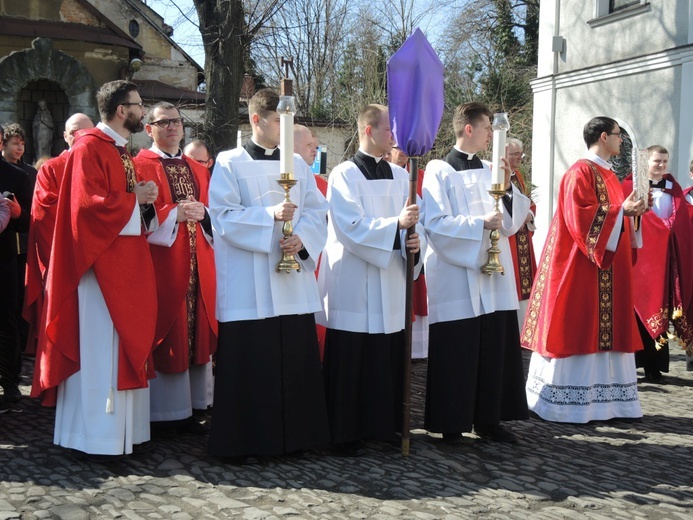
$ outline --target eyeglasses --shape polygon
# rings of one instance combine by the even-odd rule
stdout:
[[[162,119],[149,123],[150,125],[154,125],[160,128],[160,129],[164,129],[171,125],[174,127],[180,127],[183,123],[182,118],[174,118],[172,119]]]
[[[618,136],[618,138],[622,140],[623,139],[622,134],[621,132],[607,132],[607,135],[613,135]]]
[[[132,106],[136,105],[142,107],[144,106],[143,102],[124,102],[126,103],[122,103],[119,105],[126,106]]]
[[[524,158],[524,153],[522,152],[515,152],[507,154],[509,155],[507,156],[511,157],[517,157]]]

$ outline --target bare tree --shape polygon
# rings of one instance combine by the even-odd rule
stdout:
[[[235,145],[239,116],[239,102],[244,75],[249,65],[249,51],[251,41],[284,4],[287,0],[261,0],[253,1],[233,0],[193,0],[198,14],[199,26],[205,50],[206,108],[203,130],[203,135],[215,152]]]

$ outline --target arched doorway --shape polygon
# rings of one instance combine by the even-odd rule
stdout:
[[[62,135],[64,124],[70,114],[69,99],[64,90],[58,83],[45,79],[38,79],[30,82],[20,91],[17,101],[17,122],[27,131],[27,143],[25,157],[26,162],[34,162],[38,159],[34,145],[33,124],[40,99],[44,100],[51,115],[54,129],[51,147],[51,156],[57,156],[67,147]]]
[[[87,68],[73,57],[53,48],[53,41],[48,38],[38,38],[32,41],[32,48],[13,53],[0,59],[0,122],[19,122],[27,133],[27,142],[32,146],[27,150],[33,160],[33,135],[32,125],[38,102],[34,97],[44,94],[55,101],[55,107],[47,99],[47,104],[56,123],[54,138],[62,140],[62,133],[64,122],[69,115],[78,112],[84,113],[93,119],[97,119],[94,82]],[[53,151],[59,153],[62,148],[54,140]]]

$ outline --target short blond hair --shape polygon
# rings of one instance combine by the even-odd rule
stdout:
[[[357,121],[358,132],[360,136],[364,135],[367,126],[372,126],[377,128],[382,114],[388,110],[386,106],[378,104],[369,104],[360,111]]]

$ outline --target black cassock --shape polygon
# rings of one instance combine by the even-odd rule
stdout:
[[[524,388],[525,382],[517,318],[517,311],[508,311],[498,311],[467,319],[436,323],[429,326],[429,349],[425,417],[425,428],[432,432],[452,434],[471,431],[473,425],[496,425],[502,420],[521,420],[529,418]],[[453,149],[444,159],[457,171],[484,167],[481,161],[475,154],[471,159],[465,154]]]
[[[219,333],[216,366],[214,403],[209,441],[209,453],[214,456],[229,457],[279,455],[317,447],[329,443],[329,434],[320,360],[314,318],[313,314],[281,316],[263,319],[219,323]],[[254,160],[278,160],[279,152],[267,155],[263,149],[250,142],[244,147]]]

